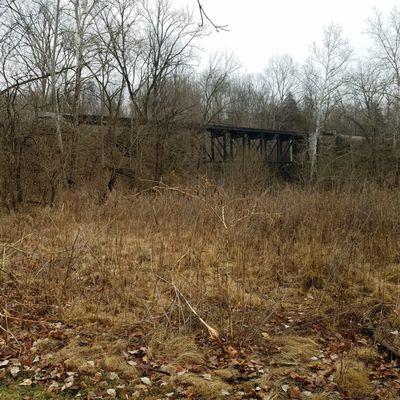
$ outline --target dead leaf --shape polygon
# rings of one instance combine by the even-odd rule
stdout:
[[[147,377],[141,377],[140,379],[142,383],[148,386],[152,386],[150,385],[152,384],[150,379]]]
[[[128,361],[128,364],[133,367],[136,367],[138,365],[137,362],[133,361]]]
[[[290,392],[290,397],[293,399],[299,398],[301,394],[301,392],[299,388],[297,387],[293,387]]]
[[[12,378],[16,378],[19,372],[20,372],[20,368],[17,366],[12,367],[10,370],[10,374],[14,377]]]
[[[70,382],[66,383],[66,384],[62,386],[61,391],[67,390],[68,389],[73,386],[74,383],[73,382]]]
[[[51,385],[47,388],[47,391],[51,392],[55,392],[59,387],[59,383],[56,381],[52,381]]]
[[[299,374],[295,371],[291,371],[290,374],[291,378],[295,380],[299,379],[301,378]]]
[[[325,377],[322,375],[318,375],[315,380],[315,384],[318,386],[322,387],[326,385],[327,382],[326,381]]]
[[[114,380],[120,379],[119,378],[119,377],[117,373],[113,372],[112,371],[109,375],[109,379],[113,381]]]
[[[238,353],[238,352],[234,347],[229,345],[226,350],[229,356],[232,357],[236,356]]]
[[[30,379],[25,379],[24,381],[19,384],[19,386],[31,386],[32,384],[32,380]]]

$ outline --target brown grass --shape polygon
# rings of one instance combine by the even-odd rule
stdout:
[[[0,218],[0,296],[1,324],[9,333],[3,333],[12,342],[11,333],[29,321],[41,321],[44,330],[47,323],[63,322],[71,329],[62,340],[62,349],[49,348],[61,362],[69,363],[71,368],[80,368],[89,359],[107,366],[106,357],[119,357],[121,353],[112,350],[109,345],[120,339],[123,349],[144,343],[149,346],[149,357],[164,356],[167,363],[203,364],[208,332],[176,289],[181,292],[200,316],[219,331],[223,339],[235,347],[259,342],[261,332],[268,332],[273,323],[289,325],[288,331],[295,338],[296,333],[316,322],[331,330],[358,331],[366,322],[399,321],[400,299],[398,266],[400,259],[400,197],[397,192],[372,187],[346,192],[322,191],[284,187],[250,194],[224,189],[208,182],[192,187],[159,186],[143,193],[113,194],[103,205],[86,193],[66,193],[54,208],[31,208],[14,213],[3,212]],[[317,344],[305,338],[301,343],[293,344],[301,353],[293,353],[291,358],[298,362],[317,351]],[[368,382],[353,368],[350,380],[361,378],[364,390]],[[76,335],[86,338],[84,348],[76,343]],[[366,352],[358,358],[364,362],[374,355]],[[125,366],[117,369],[129,375]],[[203,342],[200,347],[196,343],[200,337]]]
[[[341,388],[345,390],[351,399],[365,399],[372,395],[373,390],[369,375],[363,363],[355,361],[352,357],[344,357],[338,365],[338,370],[335,375],[335,379]]]
[[[190,374],[175,378],[172,382],[173,386],[181,384],[186,384],[192,386],[192,391],[193,395],[197,395],[201,398],[213,400],[221,400],[227,397],[223,395],[223,391],[229,391],[229,386],[220,379],[216,377],[208,379],[191,374]]]
[[[315,290],[322,295],[317,308],[335,307],[332,321],[350,316],[348,306],[356,301],[362,302],[387,300],[392,308],[398,301],[391,285],[397,284],[395,267],[400,257],[398,208],[400,199],[397,193],[373,189],[357,193],[323,193],[289,189],[249,196],[240,197],[210,185],[186,189],[159,188],[156,192],[122,197],[116,195],[103,205],[95,205],[89,196],[69,194],[56,208],[38,208],[15,214],[2,214],[0,233],[3,245],[2,264],[2,277],[8,287],[17,287],[24,291],[24,301],[17,305],[15,311],[37,315],[42,314],[66,318],[70,322],[122,327],[163,319],[165,323],[176,323],[184,330],[198,324],[176,294],[160,277],[175,284],[208,320],[212,319],[223,331],[232,332],[228,324],[236,324],[266,305],[281,288],[296,288],[302,291]]]

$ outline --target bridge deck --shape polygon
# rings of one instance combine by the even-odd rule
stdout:
[[[268,140],[274,140],[278,135],[282,141],[295,140],[301,140],[305,138],[305,135],[299,132],[293,131],[275,130],[259,128],[241,127],[232,126],[219,124],[203,124],[204,129],[211,133],[216,137],[222,137],[225,133],[229,133],[232,138],[235,139],[243,137],[243,135],[247,135],[250,140],[254,140],[259,139],[263,137]]]
[[[193,129],[199,132],[209,132],[209,142],[204,146],[204,153],[209,160],[213,162],[226,161],[234,158],[240,153],[243,157],[247,151],[248,155],[253,151],[259,152],[265,161],[280,164],[291,163],[298,148],[297,144],[301,142],[306,138],[305,134],[294,131],[288,131],[258,128],[245,127],[241,127],[219,124],[182,124],[182,127]],[[99,126],[111,123],[124,127],[129,127],[132,123],[132,119],[128,117],[121,117],[111,118],[108,116],[85,114],[79,115],[79,124]],[[62,114],[63,119],[71,122],[73,118],[71,114]],[[54,118],[54,113],[44,113],[41,118]]]

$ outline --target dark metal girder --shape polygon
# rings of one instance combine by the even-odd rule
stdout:
[[[212,124],[204,124],[204,129],[213,134],[222,136],[224,132],[230,134],[232,138],[239,138],[246,134],[252,140],[259,139],[263,137],[267,140],[274,140],[275,135],[279,135],[282,141],[286,141],[295,138],[303,138],[307,135],[294,131],[286,131],[266,129],[258,128],[236,127],[224,125]]]

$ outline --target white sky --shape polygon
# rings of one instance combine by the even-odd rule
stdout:
[[[230,32],[215,33],[203,41],[203,47],[211,52],[221,49],[233,52],[242,63],[244,71],[250,73],[261,72],[266,65],[269,57],[275,54],[288,54],[298,61],[303,62],[307,56],[309,47],[314,41],[318,42],[322,35],[323,27],[333,22],[340,24],[343,28],[344,36],[349,39],[357,54],[365,53],[369,45],[369,40],[363,32],[366,28],[368,18],[372,17],[375,7],[386,15],[400,2],[393,0],[202,0],[205,9],[215,23],[229,25]],[[194,4],[196,0],[173,0],[177,6]]]

